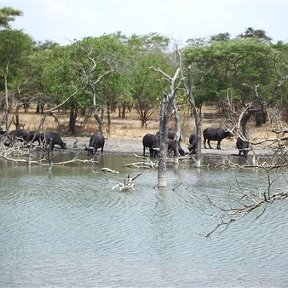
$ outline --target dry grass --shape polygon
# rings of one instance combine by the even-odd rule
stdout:
[[[159,126],[159,115],[154,114],[152,118],[148,123],[146,128],[142,128],[141,125],[138,114],[134,111],[126,113],[126,119],[120,119],[117,112],[113,113],[110,130],[110,136],[107,130],[104,130],[105,136],[112,139],[141,139],[147,133],[156,133]],[[43,129],[48,130],[53,130],[58,131],[64,135],[68,131],[69,114],[67,115],[60,113],[56,114],[58,121],[57,123],[54,118],[50,116],[47,117],[44,124]],[[254,122],[249,123],[249,133],[251,141],[263,140],[269,138],[275,138],[275,133],[273,133],[270,123],[266,123],[263,127],[255,127]],[[33,130],[37,130],[42,119],[43,115],[30,112],[28,113],[20,112],[20,122],[23,128],[31,131]],[[87,123],[84,123],[84,117],[79,117],[76,128],[77,136],[89,136],[98,129],[94,117],[91,117]],[[187,111],[183,110],[180,117],[184,142],[188,143],[189,136],[194,130],[195,132],[194,118],[189,115]],[[216,116],[217,115],[213,109],[209,108],[204,111],[204,117],[202,122],[203,130],[208,127],[225,127],[224,121]],[[174,121],[171,121],[169,126],[173,128]],[[231,145],[235,146],[235,140],[231,141]],[[287,127],[282,127],[282,129],[288,129]],[[15,128],[12,126],[11,130]]]

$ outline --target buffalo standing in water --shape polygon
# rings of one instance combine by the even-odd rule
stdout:
[[[156,135],[152,134],[148,134],[144,135],[142,142],[143,142],[143,156],[145,156],[145,152],[146,148],[149,148],[150,156],[152,158],[154,158],[158,156],[160,147],[159,132],[157,132]],[[174,140],[175,135],[173,138],[174,139],[169,138],[167,143],[168,153],[169,155],[172,151],[174,154],[175,157],[176,155],[176,140]],[[183,156],[186,154],[184,150],[181,147],[180,143],[178,141],[178,151],[181,156]]]
[[[154,158],[158,156],[159,144],[159,137],[153,134],[148,134],[144,135],[142,140],[143,146],[143,155],[145,158],[145,152],[146,148],[149,148],[150,156],[152,158]]]
[[[99,147],[101,150],[101,154],[103,154],[104,145],[105,143],[105,139],[103,135],[99,133],[95,133],[90,137],[89,146],[90,147],[85,147],[85,150],[89,152],[87,153],[92,155],[96,153]]]
[[[233,135],[233,133],[231,131],[222,129],[223,128],[207,128],[203,131],[204,141],[204,147],[206,150],[206,140],[210,149],[212,149],[211,144],[210,146],[210,141],[217,141],[217,149],[221,149],[220,145],[222,140],[225,138],[234,136]]]
[[[25,145],[27,145],[29,141],[30,133],[28,130],[22,129],[17,129],[19,130],[14,130],[10,131],[7,135],[7,139],[4,143],[5,146],[9,147],[13,146],[16,141],[24,142]],[[4,136],[4,133],[3,134]]]
[[[196,153],[196,149],[198,144],[198,137],[196,133],[192,133],[189,138],[189,144],[188,149],[191,154],[195,154]]]
[[[50,131],[48,132],[42,132],[38,134],[39,139],[35,140],[37,141],[37,140],[43,143],[43,148],[46,149],[51,143],[51,147],[49,147],[51,150],[52,151],[56,145],[60,146],[60,148],[65,149],[67,149],[66,143],[64,143],[61,137],[57,132]]]
[[[239,155],[240,157],[243,152],[243,156],[247,157],[249,149],[248,150],[249,146],[249,142],[248,141],[243,139],[239,137],[238,137],[236,142],[236,146],[239,151]]]
[[[168,139],[168,156],[172,151],[174,154],[175,157],[177,153],[176,146],[177,143],[176,140]],[[178,151],[181,156],[185,156],[186,153],[185,152],[181,147],[179,141],[178,143]]]

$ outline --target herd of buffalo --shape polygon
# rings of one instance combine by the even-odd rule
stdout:
[[[21,141],[27,144],[36,142],[44,149],[49,149],[52,151],[56,145],[63,149],[67,149],[66,143],[64,143],[59,133],[50,131],[45,132],[31,131],[20,129],[8,132],[0,131],[1,136],[4,140],[0,139],[6,147],[12,147],[16,141]],[[210,149],[211,149],[210,141],[217,141],[217,149],[221,149],[220,145],[222,140],[234,136],[231,131],[220,128],[206,128],[203,132],[203,140],[204,148],[206,148],[206,141]],[[150,157],[154,158],[158,156],[159,148],[159,131],[155,134],[148,134],[144,135],[142,140],[143,146],[143,156],[145,156],[145,151],[147,147],[149,149]],[[90,156],[96,154],[98,149],[103,153],[103,149],[105,144],[105,139],[103,135],[99,133],[95,133],[90,137],[89,146],[85,145],[85,149]],[[169,129],[168,134],[168,154],[172,153],[177,156],[177,145],[178,147],[178,153],[183,157],[186,153],[182,148],[180,142],[182,141],[181,136],[177,144],[175,137],[176,134],[173,130]],[[236,146],[239,151],[239,155],[247,156],[249,149],[249,142],[237,137]],[[198,138],[196,133],[192,133],[189,138],[189,147],[188,145],[189,154],[195,154],[198,143]]]
[[[214,128],[206,128],[203,132],[203,137],[204,141],[203,142],[205,150],[206,148],[206,142],[211,150],[212,148],[210,144],[210,141],[217,141],[217,149],[221,149],[221,141],[225,138],[229,138],[235,136],[231,131],[220,128]],[[145,151],[147,147],[149,149],[150,157],[156,157],[158,153],[159,149],[159,131],[155,134],[146,134],[143,138],[143,154],[145,157]],[[239,156],[244,155],[242,156],[247,156],[249,149],[249,142],[242,139],[242,138],[238,137],[236,142],[236,146],[239,151]],[[169,129],[168,134],[168,154],[173,152],[176,156],[176,146],[177,148],[175,137],[175,132]],[[188,145],[189,154],[195,154],[198,143],[198,138],[196,133],[192,133],[189,138],[189,147]],[[181,136],[178,142],[178,151],[181,156],[183,156],[186,154],[181,147],[180,143],[182,139],[181,140]]]

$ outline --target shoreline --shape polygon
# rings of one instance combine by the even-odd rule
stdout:
[[[104,140],[105,142],[103,154],[116,155],[135,155],[142,156],[143,152],[142,139],[137,138],[133,139],[119,138],[109,138]],[[216,142],[210,145],[215,149],[206,149],[202,147],[201,154],[207,156],[238,156],[238,150],[232,138],[231,140],[222,141],[220,150],[216,149]],[[62,137],[63,141],[66,143],[68,151],[73,152],[73,151],[77,152],[81,151],[85,152],[85,145],[88,145],[90,137]],[[266,156],[271,155],[272,151],[270,149],[262,147],[254,147],[254,152],[256,156]],[[184,151],[188,153],[188,143],[182,143],[181,145]],[[150,155],[148,149],[146,149],[146,155]],[[248,156],[253,155],[249,151]],[[77,140],[76,147],[74,146]],[[246,158],[242,156],[241,158]],[[99,150],[96,152],[99,153]]]

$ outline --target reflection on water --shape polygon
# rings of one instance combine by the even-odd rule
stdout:
[[[233,287],[237,286],[288,287],[287,268],[288,245],[286,239],[288,228],[287,205],[285,201],[273,204],[259,219],[249,217],[232,225],[224,233],[216,233],[208,240],[200,235],[211,231],[215,224],[202,208],[208,212],[207,193],[216,200],[225,201],[229,189],[237,192],[235,178],[241,185],[258,190],[266,185],[265,178],[260,172],[223,169],[192,169],[188,163],[178,165],[178,169],[170,167],[167,172],[169,187],[160,191],[155,188],[157,181],[157,171],[143,171],[143,175],[136,179],[136,187],[135,191],[125,193],[110,189],[129,174],[133,176],[140,172],[136,169],[124,168],[122,164],[136,161],[131,156],[98,156],[99,164],[89,165],[71,165],[63,167],[54,166],[50,175],[46,167],[30,167],[7,164],[1,166],[0,207],[1,230],[0,237],[0,287],[132,287]],[[120,171],[120,174],[98,173],[101,166]]]

